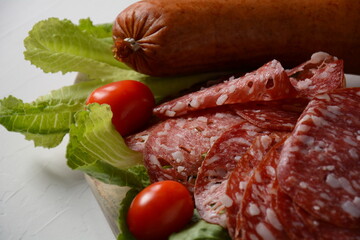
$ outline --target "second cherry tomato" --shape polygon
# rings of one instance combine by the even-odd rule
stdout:
[[[194,208],[194,204],[191,195],[185,186],[175,181],[168,180],[155,183],[147,187],[138,194],[133,200],[129,208],[127,218],[127,222],[129,229],[138,240],[165,240],[172,233],[181,230],[192,218]]]
[[[140,82],[132,80],[124,80],[122,81],[114,82],[103,86],[93,91],[87,99],[86,104],[95,103],[110,105],[113,115],[112,121],[117,131],[123,136],[125,136],[134,133],[144,127],[152,115],[152,111],[155,104],[154,96],[149,88],[144,84]]]

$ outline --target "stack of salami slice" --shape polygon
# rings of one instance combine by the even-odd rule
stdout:
[[[345,88],[343,61],[324,53],[314,53],[310,60],[291,70],[284,70],[280,63],[274,60],[254,71],[238,78],[232,78],[222,83],[183,96],[158,106],[154,109],[154,113],[162,120],[147,130],[127,138],[128,146],[144,154],[144,162],[152,181],[175,180],[184,184],[194,195],[197,210],[204,220],[227,228],[232,239],[360,239],[360,88]]]

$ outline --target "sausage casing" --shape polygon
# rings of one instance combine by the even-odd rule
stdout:
[[[289,1],[281,0],[144,0],[131,5],[118,15],[113,28],[114,48],[115,57],[139,72],[154,76],[161,76],[180,75],[200,72],[255,68],[272,59],[277,59],[286,67],[292,67],[306,60],[313,53],[319,51],[327,52],[344,60],[346,73],[360,74],[360,1],[348,0],[295,0]]]

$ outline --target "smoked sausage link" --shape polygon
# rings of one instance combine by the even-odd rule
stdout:
[[[285,67],[293,67],[303,62],[314,52],[324,51],[339,58],[344,59],[346,73],[360,74],[360,1],[356,0],[243,0],[143,0],[131,5],[118,15],[113,28],[114,48],[115,57],[137,71],[146,74],[154,76],[165,76],[235,69],[248,69],[258,67],[265,62],[275,59],[287,64]]]

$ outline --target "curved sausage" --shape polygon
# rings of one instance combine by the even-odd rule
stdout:
[[[113,29],[113,36],[115,45],[114,50],[115,57],[139,72],[154,76],[165,76],[231,69],[248,68],[253,68],[274,58],[290,65],[284,67],[292,67],[306,60],[313,52],[324,51],[345,60],[345,71],[349,73],[360,73],[360,1],[348,0],[295,0],[291,1],[279,0],[196,0],[144,0],[131,5],[117,16]]]

